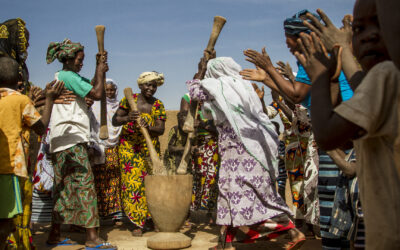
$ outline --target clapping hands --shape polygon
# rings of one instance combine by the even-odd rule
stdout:
[[[287,62],[286,64],[281,61],[278,61],[277,64],[276,70],[283,76],[287,78],[292,83],[294,83],[295,79],[295,77],[293,73],[293,71],[289,63]]]
[[[313,31],[310,36],[304,33],[300,34],[298,41],[300,47],[301,53],[295,51],[295,55],[298,61],[302,64],[311,80],[313,83],[322,73],[328,73],[330,77],[336,75],[337,68],[336,65],[336,56],[339,52],[339,48],[332,54],[335,56],[329,56],[324,46],[321,41]],[[339,72],[340,74],[340,67]]]
[[[264,46],[264,48],[262,48],[262,53],[260,53],[254,50],[250,49],[248,49],[244,51],[244,55],[248,58],[245,59],[250,62],[267,72],[268,72],[268,70],[274,69],[274,67],[269,56],[266,51]]]
[[[352,25],[351,27],[352,19],[352,15],[347,15],[342,19],[343,27],[340,29],[338,29],[321,9],[317,9],[317,12],[321,18],[323,23],[322,23],[314,16],[310,13],[307,14],[307,18],[309,18],[312,22],[305,21],[302,23],[315,33],[321,40],[324,45],[329,52],[333,50],[335,46],[342,46],[342,47],[350,45],[352,40]]]

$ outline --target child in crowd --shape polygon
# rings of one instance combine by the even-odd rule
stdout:
[[[19,179],[23,179],[28,178],[27,159],[28,151],[27,136],[30,129],[40,135],[45,133],[49,122],[54,100],[61,92],[64,86],[63,83],[54,81],[46,87],[46,100],[42,118],[36,110],[31,100],[26,96],[17,91],[17,85],[19,76],[18,72],[19,64],[14,60],[3,56],[0,61],[0,143],[2,149],[0,152],[0,198],[3,202],[0,211],[0,249],[4,249],[6,238],[13,229],[12,218],[16,215],[22,213],[21,193],[19,186]]]
[[[354,140],[357,157],[357,174],[359,182],[366,229],[366,248],[371,249],[398,249],[400,242],[400,216],[398,212],[400,205],[400,178],[398,164],[394,159],[399,153],[399,144],[397,140],[399,123],[398,105],[400,92],[400,73],[391,61],[382,38],[374,0],[356,1],[354,9],[353,38],[352,44],[355,56],[367,74],[355,91],[354,96],[349,100],[342,103],[334,109],[329,99],[330,94],[329,85],[330,79],[336,67],[335,56],[329,58],[324,55],[318,38],[313,32],[312,37],[302,35],[303,55],[297,55],[313,82],[312,97],[312,123],[316,139],[320,147],[327,150],[336,148],[344,144],[349,140]],[[326,18],[325,23],[331,23]]]

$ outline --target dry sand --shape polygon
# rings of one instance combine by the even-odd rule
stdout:
[[[142,237],[133,237],[128,229],[125,225],[120,226],[107,226],[101,228],[100,237],[117,246],[119,250],[135,250],[148,249],[146,246],[146,242],[147,238],[155,234],[154,232],[145,233]],[[209,241],[217,237],[218,227],[214,226],[211,227],[204,224],[197,224],[192,227],[192,229],[187,229],[182,231],[184,234],[192,238],[192,246],[186,249],[205,250],[209,248],[217,244]],[[79,245],[71,246],[66,246],[52,247],[46,246],[45,242],[47,238],[50,226],[51,225],[36,225],[35,227],[36,231],[34,237],[34,242],[38,249],[73,250],[84,249],[85,234],[66,231],[61,232],[63,236],[68,236],[79,243]],[[284,246],[288,241],[284,235],[273,241],[266,241],[250,244],[235,244],[237,250],[251,250],[249,249],[262,250],[283,249]],[[301,249],[306,250],[321,249],[320,240],[308,239]]]

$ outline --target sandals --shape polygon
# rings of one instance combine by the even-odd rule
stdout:
[[[77,245],[77,242],[73,241],[67,237],[63,240],[55,243],[52,243],[48,241],[45,243],[49,246],[64,246]]]
[[[85,249],[88,250],[96,250],[101,249],[105,250],[103,249],[110,250],[117,250],[118,248],[114,246],[113,246],[109,243],[105,242],[103,243],[102,243],[94,247],[90,247],[86,246]]]
[[[303,244],[304,244],[306,240],[305,238],[302,238],[294,242],[289,242],[286,247],[286,250],[295,250],[300,249]]]

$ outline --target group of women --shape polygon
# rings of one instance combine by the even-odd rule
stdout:
[[[197,74],[187,84],[189,91],[183,102],[187,112],[191,100],[200,101],[202,110],[201,121],[212,121],[208,129],[200,128],[197,138],[198,143],[192,160],[194,179],[192,210],[205,209],[211,211],[217,207],[216,223],[222,226],[217,249],[233,249],[232,241],[252,242],[263,236],[270,238],[276,237],[283,232],[288,232],[291,238],[288,249],[300,248],[306,238],[289,219],[293,214],[275,188],[275,182],[278,175],[277,163],[278,149],[276,132],[250,83],[244,79],[260,81],[284,97],[286,102],[274,97],[275,104],[286,126],[286,165],[289,175],[293,197],[295,218],[301,219],[312,225],[330,223],[331,208],[324,199],[318,206],[317,185],[320,193],[331,199],[330,189],[331,177],[320,174],[318,182],[317,154],[307,113],[310,103],[309,95],[311,83],[301,64],[296,78],[277,72],[265,51],[261,54],[248,49],[245,54],[258,68],[244,71],[232,58],[224,57],[215,58],[215,54],[205,55],[200,61]],[[135,225],[131,233],[138,237],[152,224],[146,202],[144,178],[153,172],[148,160],[149,152],[144,138],[139,127],[146,127],[159,154],[161,149],[158,137],[164,133],[167,116],[163,103],[153,95],[164,82],[164,75],[157,72],[142,72],[137,81],[140,92],[133,95],[139,111],[131,111],[127,98],[117,99],[118,86],[111,78],[106,81],[108,140],[99,140],[98,132],[100,108],[97,102],[88,109],[93,115],[91,123],[92,136],[90,146],[93,150],[90,158],[95,180],[99,214],[102,218],[113,217],[120,220],[122,213]],[[32,171],[34,188],[33,208],[34,220],[39,221],[41,217],[51,221],[51,215],[45,216],[46,207],[51,214],[51,193],[54,180],[50,158],[48,140],[43,137],[36,157],[31,159],[36,168]],[[299,51],[296,40],[301,32],[310,32],[303,24],[308,11],[302,11],[285,21],[285,32],[288,46],[292,53]],[[32,183],[27,179],[25,200],[28,207],[17,223],[24,232],[16,232],[15,243],[30,248],[30,236],[29,224]],[[332,235],[321,226],[324,245],[334,247],[339,238]],[[8,54],[21,61],[21,73],[27,73],[23,58],[24,49],[17,47]],[[353,93],[346,93],[348,84],[339,78],[343,100]],[[22,20],[18,19],[13,23],[20,26],[26,42],[29,37]],[[74,97],[69,93],[61,98],[65,102],[71,101]],[[0,39],[0,46],[9,50],[7,41]],[[336,166],[326,171],[338,171]],[[32,100],[40,100],[32,93]]]

